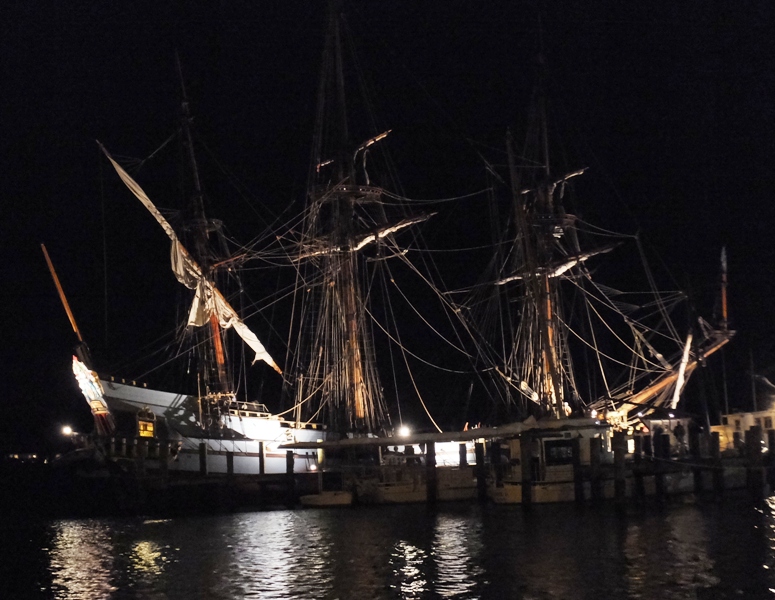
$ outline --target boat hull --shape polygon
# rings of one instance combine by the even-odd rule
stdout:
[[[215,474],[279,474],[288,472],[288,452],[279,448],[283,444],[298,442],[312,442],[324,439],[325,432],[322,427],[311,424],[299,424],[287,421],[270,414],[253,410],[231,410],[222,419],[223,426],[215,432],[204,430],[198,423],[198,403],[195,397],[150,389],[122,382],[103,381],[104,397],[112,413],[135,418],[140,411],[150,411],[157,420],[157,439],[130,439],[131,444],[139,443],[151,447],[164,443],[170,443],[168,470],[172,471],[205,472]],[[317,453],[313,450],[293,451],[293,473],[313,472],[317,470]],[[125,448],[126,440],[114,442],[114,451],[137,454],[137,450]]]

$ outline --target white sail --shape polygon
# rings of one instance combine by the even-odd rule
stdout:
[[[187,323],[194,326],[202,326],[208,322],[212,315],[216,315],[222,328],[233,328],[242,339],[256,354],[253,363],[261,359],[279,373],[283,373],[257,337],[245,324],[216,287],[204,275],[201,268],[184,247],[171,226],[135,180],[115,161],[104,147],[99,145],[124,183],[149,211],[165,231],[172,242],[171,255],[171,267],[179,282],[196,292]]]

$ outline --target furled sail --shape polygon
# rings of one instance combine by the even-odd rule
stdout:
[[[188,324],[199,327],[209,322],[211,316],[216,315],[222,328],[233,328],[242,339],[256,354],[254,361],[262,360],[279,373],[283,373],[257,337],[244,323],[233,308],[209,279],[204,274],[200,266],[191,256],[180,241],[172,227],[156,207],[136,181],[116,162],[105,148],[100,143],[100,147],[111,163],[121,179],[129,189],[151,213],[172,241],[171,254],[171,267],[178,281],[187,287],[196,291],[193,303],[189,313]]]

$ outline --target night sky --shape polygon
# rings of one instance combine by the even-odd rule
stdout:
[[[769,0],[733,2],[727,0],[626,2],[611,0],[582,3],[543,2],[540,28],[536,2],[433,2],[364,0],[354,3],[348,18],[364,69],[375,88],[375,113],[390,127],[406,196],[418,198],[444,198],[472,193],[487,186],[482,157],[502,165],[506,130],[521,128],[534,78],[541,29],[547,63],[552,124],[562,142],[553,146],[570,168],[589,167],[579,194],[587,220],[640,236],[704,316],[712,317],[717,294],[720,250],[728,247],[730,323],[739,333],[725,353],[733,403],[744,407],[750,399],[749,362],[752,356],[758,374],[775,375],[775,335],[772,226],[775,221],[775,107],[775,8]],[[207,211],[226,222],[233,237],[248,242],[279,213],[302,206],[308,169],[319,65],[326,22],[324,1],[141,2],[4,2],[0,10],[2,193],[3,405],[0,447],[35,447],[49,442],[61,422],[89,423],[88,410],[71,377],[70,358],[75,339],[46,267],[39,243],[47,245],[79,325],[100,366],[115,368],[123,357],[153,343],[171,315],[163,308],[178,291],[168,267],[168,240],[140,205],[124,191],[94,141],[99,140],[116,155],[145,158],[173,133],[179,114],[179,88],[174,51],[179,53],[198,134],[239,183],[239,191],[204,175],[207,196],[219,199]],[[465,203],[438,217],[455,245],[463,247],[477,221]],[[158,206],[175,206],[175,185],[149,179],[141,181]],[[705,378],[717,386],[717,373]]]

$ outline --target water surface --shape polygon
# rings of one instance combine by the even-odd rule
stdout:
[[[429,598],[484,599],[621,599],[775,598],[775,496],[758,506],[743,499],[707,504],[648,507],[619,514],[610,506],[580,509],[570,505],[524,508],[469,505],[441,506],[434,512],[422,505],[260,512],[156,520],[137,518],[5,522],[0,530],[0,576],[4,598],[98,599],[127,598],[157,599],[234,598],[291,599],[420,599]]]

